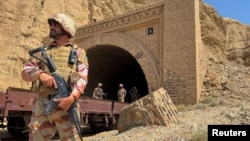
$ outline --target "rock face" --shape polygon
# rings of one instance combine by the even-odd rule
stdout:
[[[163,1],[164,0],[121,0],[117,1],[109,0],[76,0],[72,1],[66,0],[52,1],[38,0],[40,1],[30,0],[23,1],[14,0],[10,1],[2,1],[0,4],[0,33],[0,44],[1,48],[0,63],[1,67],[0,72],[0,92],[5,92],[8,87],[30,88],[30,84],[21,80],[21,72],[23,67],[23,63],[29,58],[27,51],[41,45],[42,38],[48,35],[48,28],[47,19],[48,17],[57,13],[65,13],[72,17],[78,26],[82,26],[90,23],[122,14],[126,13],[129,11],[152,4]],[[248,95],[250,90],[248,85],[250,80],[249,70],[250,60],[249,56],[250,52],[250,25],[244,25],[235,20],[221,17],[214,8],[206,4],[201,0],[200,1],[200,13],[203,47],[206,53],[202,58],[201,62],[204,73],[203,80],[203,96],[215,94],[234,95],[235,91],[239,97]]]
[[[152,93],[140,99],[126,107],[120,112],[119,116],[119,120],[117,126],[117,128],[119,132],[123,132],[130,129],[134,127],[145,125],[156,125],[167,126],[167,127],[174,124],[178,122],[177,111],[177,110],[170,97],[167,93],[163,88],[160,88]]]
[[[207,54],[203,57],[203,61],[205,65],[203,66],[205,73],[203,81],[203,96],[213,95],[220,96],[235,97],[243,99],[249,99],[247,95],[249,95],[249,86],[246,85],[250,82],[249,75],[249,63],[250,31],[250,25],[244,25],[235,20],[221,17],[214,8],[204,3],[200,3],[200,13],[202,36],[202,40]]]
[[[23,63],[28,59],[28,50],[38,47],[42,44],[42,38],[46,37],[49,33],[48,29],[47,18],[55,14],[60,13],[64,13],[70,16],[75,21],[77,26],[82,26],[87,24],[93,22],[93,20],[97,21],[118,15],[125,13],[129,11],[134,10],[140,7],[146,6],[150,4],[158,2],[158,0],[118,0],[120,1],[106,0],[102,1],[98,0],[76,0],[72,1],[68,0],[51,1],[43,0],[35,1],[37,0],[29,0],[23,1],[13,0],[11,1],[2,1],[0,4],[0,33],[0,44],[1,48],[0,63],[1,67],[0,74],[0,92],[5,92],[8,87],[30,88],[31,84],[21,80],[21,72],[23,67]]]

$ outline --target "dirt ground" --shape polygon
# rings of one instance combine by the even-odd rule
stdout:
[[[249,106],[247,107],[227,107],[219,106],[217,107],[210,107],[204,110],[196,110],[185,112],[179,112],[179,123],[170,127],[159,126],[157,125],[146,126],[142,126],[134,128],[122,133],[120,133],[116,130],[105,132],[100,133],[95,135],[84,138],[85,141],[207,141],[207,131],[208,125],[216,124],[220,125],[224,124],[228,125],[233,124],[249,124],[250,122]]]
[[[210,106],[198,104],[192,106],[192,109],[188,110],[187,106],[185,111],[183,108],[179,108],[178,115],[178,123],[170,126],[170,127],[155,125],[142,126],[133,128],[124,132],[120,133],[116,130],[107,131],[94,134],[90,134],[87,132],[83,132],[83,140],[86,141],[207,141],[207,131],[208,125],[216,124],[220,125],[224,124],[225,125],[238,124],[236,125],[245,124],[250,124],[250,107],[249,100],[247,100],[223,99],[229,103],[223,104],[220,103],[216,105]],[[5,129],[0,129],[0,137],[6,137],[10,136]],[[53,141],[59,141],[58,137],[53,139]]]

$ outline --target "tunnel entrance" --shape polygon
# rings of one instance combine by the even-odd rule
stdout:
[[[123,84],[128,93],[125,100],[127,102],[131,102],[131,98],[129,94],[129,90],[135,85],[139,91],[141,97],[145,96],[148,92],[148,87],[146,79],[144,74],[140,66],[134,57],[127,51],[122,48],[114,46],[109,46],[101,45],[99,46],[95,46],[90,48],[86,50],[89,62],[89,70],[88,83],[85,92],[84,96],[92,97],[93,91],[96,86],[97,86],[98,82],[102,82],[103,86],[104,93],[107,93],[107,99],[112,100],[118,100],[117,93],[119,84]]]

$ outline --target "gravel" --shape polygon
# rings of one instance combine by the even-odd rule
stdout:
[[[206,109],[198,110],[200,109],[192,110],[193,111],[178,112],[178,123],[169,127],[155,125],[141,126],[133,128],[124,132],[120,133],[116,130],[109,131],[98,133],[94,135],[89,136],[82,138],[86,141],[192,141],[196,139],[196,141],[207,141],[207,129],[208,125],[216,124],[220,125],[241,124],[250,124],[250,108],[249,103],[243,107],[239,106],[229,106],[231,105],[223,106],[207,107]],[[200,137],[199,140],[195,138]]]

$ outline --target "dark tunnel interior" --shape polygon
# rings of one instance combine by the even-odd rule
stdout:
[[[99,82],[102,82],[103,88],[104,93],[107,93],[107,99],[112,100],[118,100],[117,93],[119,84],[123,84],[125,89],[127,90],[127,95],[124,102],[131,102],[131,98],[129,94],[129,90],[134,86],[136,86],[138,90],[141,98],[142,97],[148,94],[148,87],[146,79],[144,74],[140,66],[134,57],[130,53],[123,49],[119,47],[111,46],[107,46],[101,45],[103,46],[97,46],[90,48],[86,51],[89,63],[89,68],[88,83],[83,96],[92,97],[93,91]]]

